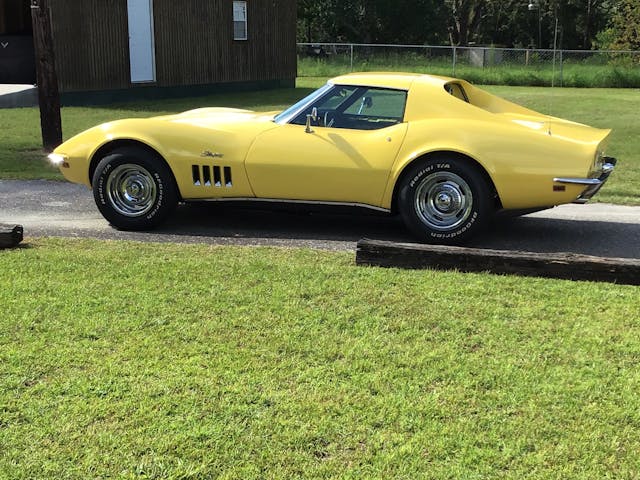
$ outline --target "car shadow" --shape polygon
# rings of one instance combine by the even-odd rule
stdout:
[[[271,204],[252,204],[212,202],[179,206],[175,214],[159,229],[154,232],[165,234],[193,236],[301,240],[355,242],[367,235],[384,240],[408,242],[415,241],[399,219],[364,209],[345,207],[304,206]]]
[[[264,205],[225,203],[212,203],[182,205],[163,227],[154,231],[154,235],[270,240],[298,240],[313,241],[314,245],[323,242],[356,242],[362,238],[402,242],[415,242],[414,238],[398,217],[392,217],[364,209],[345,207],[324,207]],[[582,221],[548,218],[536,216],[524,216],[513,218],[501,218],[493,221],[487,231],[467,243],[469,247],[544,253],[566,252],[606,257],[640,258],[640,224],[592,221]]]
[[[471,242],[469,246],[513,251],[517,250],[541,253],[565,252],[603,257],[612,257],[640,259],[640,224],[632,223],[574,220],[550,218],[535,216],[525,216],[521,217],[497,219],[493,222],[488,232]]]

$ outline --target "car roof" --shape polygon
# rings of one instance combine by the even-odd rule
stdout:
[[[437,87],[441,87],[447,83],[453,81],[457,81],[454,78],[425,74],[394,72],[364,72],[360,73],[352,73],[336,77],[330,80],[330,83],[341,85],[357,85],[398,89],[409,90],[414,83],[418,83],[426,86]]]

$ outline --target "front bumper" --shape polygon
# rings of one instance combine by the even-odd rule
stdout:
[[[613,171],[617,161],[614,157],[603,157],[603,164],[600,176],[597,178],[554,178],[554,182],[565,184],[578,185],[585,185],[586,187],[573,203],[584,204],[590,199],[599,191]]]

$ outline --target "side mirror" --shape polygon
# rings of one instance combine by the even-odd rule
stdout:
[[[317,111],[317,107],[313,107],[311,113],[306,115],[306,125],[305,132],[308,133],[313,133],[314,131],[311,126],[311,121],[316,122],[318,117]]]

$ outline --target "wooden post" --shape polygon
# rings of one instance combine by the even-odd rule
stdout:
[[[423,268],[445,270],[457,270],[463,272],[484,272],[576,280],[611,282],[632,285],[640,285],[640,259],[609,258],[569,253],[540,253],[516,251],[508,251],[462,247],[401,243],[362,239],[357,243],[356,264],[363,265],[417,269]]]
[[[60,101],[57,76],[55,68],[55,60],[52,37],[49,4],[49,0],[31,0],[31,8],[34,46],[36,61],[36,72],[40,111],[41,127],[44,151],[49,152],[62,143],[62,130],[60,110]]]
[[[20,225],[6,225],[0,224],[0,249],[9,248],[13,248],[17,246],[23,239],[23,227]]]

